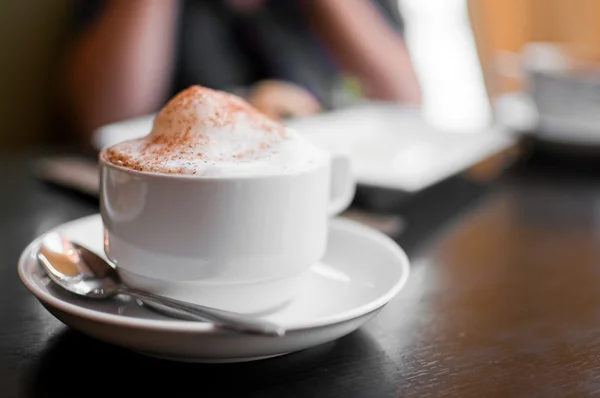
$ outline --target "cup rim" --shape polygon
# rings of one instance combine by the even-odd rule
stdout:
[[[108,148],[103,148],[98,155],[98,161],[101,166],[110,168],[139,177],[172,180],[206,182],[210,181],[215,182],[220,181],[243,180],[273,180],[298,176],[314,172],[326,166],[331,159],[331,155],[327,154],[324,158],[326,161],[317,163],[309,168],[299,170],[292,172],[279,174],[245,175],[235,175],[211,176],[188,174],[181,174],[175,173],[171,174],[152,171],[145,171],[137,170],[114,164],[105,158],[106,153]]]

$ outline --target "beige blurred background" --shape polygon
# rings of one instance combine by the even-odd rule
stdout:
[[[600,1],[596,0],[467,0],[471,18],[471,23],[488,91],[492,97],[500,93],[518,90],[522,88],[517,80],[499,78],[496,69],[497,51],[520,52],[524,45],[531,42],[554,42],[567,47],[574,57],[592,61],[600,61]]]
[[[16,148],[36,146],[54,136],[61,125],[56,116],[57,101],[52,91],[53,69],[57,64],[61,47],[65,43],[70,6],[70,0],[10,0],[0,2],[0,50],[2,54],[0,62],[0,118],[2,125],[0,132],[0,152],[12,151]],[[568,44],[580,57],[600,61],[600,0],[456,0],[466,2],[487,93],[491,97],[499,93],[519,89],[519,83],[510,79],[499,79],[495,69],[495,55],[498,50],[517,52],[527,43],[533,41],[554,41]]]

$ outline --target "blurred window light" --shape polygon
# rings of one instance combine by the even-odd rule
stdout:
[[[485,87],[484,80],[468,15],[467,0],[397,0],[406,22],[407,44],[422,86],[423,96],[423,117],[435,127],[448,131],[467,133],[484,131],[492,123],[492,113]]]

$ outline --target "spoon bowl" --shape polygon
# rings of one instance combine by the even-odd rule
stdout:
[[[63,236],[52,232],[44,235],[37,257],[40,263],[52,281],[64,289],[74,294],[93,299],[108,299],[120,294],[128,295],[149,304],[153,307],[162,309],[170,315],[183,319],[210,322],[223,329],[241,333],[247,333],[274,336],[284,336],[285,330],[280,326],[258,318],[186,302],[127,287],[121,281],[117,271],[114,267],[98,255]]]
[[[50,233],[44,238],[37,256],[49,276],[54,282],[72,293],[85,296],[90,298],[101,299],[112,297],[119,293],[120,279],[115,269],[95,253],[90,251],[58,234]]]

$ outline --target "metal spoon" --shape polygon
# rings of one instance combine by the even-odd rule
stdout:
[[[57,233],[48,233],[43,239],[37,257],[51,279],[58,285],[72,293],[94,299],[106,299],[120,294],[127,295],[162,308],[173,310],[168,312],[182,315],[186,318],[201,321],[210,322],[221,328],[237,332],[276,336],[281,336],[285,334],[285,330],[278,325],[250,316],[198,305],[145,292],[123,285],[115,269],[98,255]]]

